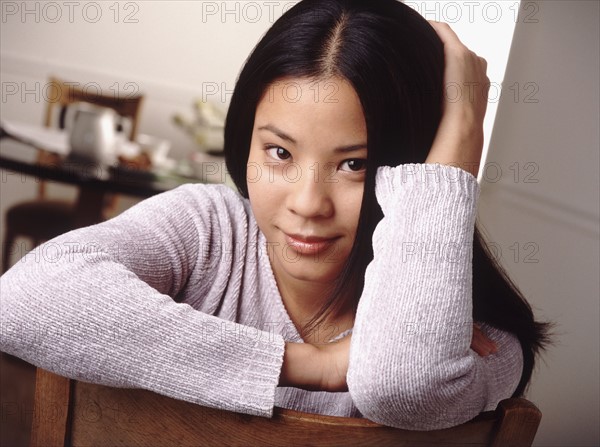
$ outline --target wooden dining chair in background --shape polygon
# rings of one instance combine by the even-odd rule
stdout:
[[[37,197],[32,200],[18,203],[7,210],[5,220],[5,230],[4,249],[2,259],[2,273],[8,269],[13,245],[17,237],[25,237],[31,239],[34,247],[41,243],[73,229],[75,225],[75,202],[58,199],[53,199],[46,197],[46,187],[45,182],[41,181],[38,186]],[[87,103],[112,109],[116,112],[118,116],[129,121],[129,128],[128,137],[132,142],[136,137],[141,106],[143,98],[141,94],[132,95],[116,92],[112,94],[104,94],[92,88],[80,87],[78,83],[69,82],[50,76],[45,95],[47,102],[44,123],[45,127],[56,127],[64,129],[66,125],[65,120],[69,107],[79,103]],[[56,163],[56,155],[41,150],[37,163],[46,164]],[[107,200],[107,206],[113,209],[116,205],[116,195]]]
[[[36,379],[35,401],[31,439],[31,446],[163,446],[167,445],[190,446],[379,446],[457,446],[518,447],[531,446],[541,419],[541,413],[533,403],[521,398],[506,399],[500,403],[495,411],[483,413],[467,423],[451,428],[432,431],[408,431],[384,426],[365,419],[327,416],[276,408],[271,419],[209,408],[169,398],[146,390],[113,388],[68,379],[38,368]]]

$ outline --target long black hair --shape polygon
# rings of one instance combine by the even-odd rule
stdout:
[[[252,52],[239,75],[227,115],[225,130],[225,152],[227,168],[241,195],[248,198],[246,172],[256,108],[266,89],[276,81],[286,78],[324,80],[334,76],[345,79],[352,85],[360,100],[367,125],[367,164],[363,199],[354,245],[331,294],[302,332],[309,333],[328,316],[350,306],[355,309],[363,290],[365,269],[373,258],[372,235],[383,214],[375,196],[375,175],[378,167],[424,162],[434,139],[442,114],[444,57],[443,44],[430,24],[415,11],[396,0],[303,0],[288,11],[271,27]],[[473,318],[514,334],[520,339],[524,357],[524,367],[521,380],[514,395],[521,396],[531,376],[536,354],[547,341],[547,325],[535,321],[531,308],[490,252],[476,224],[473,248]]]

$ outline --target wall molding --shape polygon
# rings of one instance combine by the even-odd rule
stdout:
[[[2,62],[0,72],[43,82],[47,79],[46,73],[64,77],[68,80],[83,82],[97,82],[104,86],[108,87],[115,82],[123,84],[127,82],[133,82],[139,85],[141,93],[151,92],[153,101],[164,103],[189,105],[192,99],[202,97],[202,86],[181,85],[162,81],[146,76],[142,76],[138,74],[120,73],[68,63],[60,61],[47,59],[42,60],[5,51],[0,51],[0,58]],[[226,86],[233,88],[230,84]]]

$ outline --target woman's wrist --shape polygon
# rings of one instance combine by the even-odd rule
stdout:
[[[444,129],[440,128],[428,155],[424,163],[430,164],[437,163],[457,167],[466,171],[477,177],[481,160],[481,156],[484,139],[483,129],[475,126],[467,129],[464,128],[460,130],[457,127]]]
[[[286,343],[285,347],[284,360],[278,386],[286,386],[300,388],[312,391],[340,392],[348,390],[346,378],[349,364],[349,351],[352,334],[334,342],[316,345],[305,343]]]
[[[278,386],[287,387],[294,387],[309,390],[320,390],[321,384],[322,366],[319,360],[321,357],[319,350],[313,345],[306,343],[296,343],[286,342],[285,349],[284,358]]]

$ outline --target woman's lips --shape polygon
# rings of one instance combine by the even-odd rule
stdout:
[[[296,251],[302,254],[318,254],[328,249],[338,237],[329,238],[319,237],[304,237],[297,235],[289,235],[284,232],[287,245]]]

